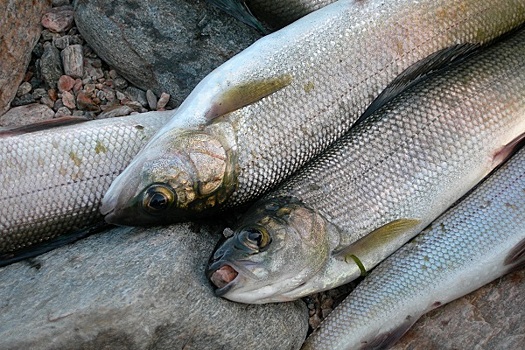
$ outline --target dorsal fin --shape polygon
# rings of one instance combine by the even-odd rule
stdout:
[[[366,110],[355,123],[354,126],[362,122],[372,114],[391,100],[400,93],[405,90],[426,78],[432,73],[443,69],[449,67],[451,63],[456,63],[468,57],[470,53],[479,48],[479,44],[458,44],[438,51],[415,63],[406,69],[387,86],[376,98],[369,106]]]
[[[14,136],[27,133],[50,129],[63,126],[72,125],[90,120],[84,117],[77,117],[67,116],[38,122],[31,124],[18,127],[10,128],[4,130],[0,130],[0,138],[5,137]]]

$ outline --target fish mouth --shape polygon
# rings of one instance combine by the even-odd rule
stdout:
[[[224,264],[217,268],[210,268],[208,271],[208,277],[212,284],[215,288],[215,292],[216,296],[222,297],[230,291],[234,286],[238,278],[239,274],[235,268],[228,264]]]

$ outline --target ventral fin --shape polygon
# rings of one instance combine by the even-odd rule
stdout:
[[[525,141],[525,133],[520,135],[513,140],[496,151],[493,156],[493,163],[497,165],[501,164],[522,147]]]
[[[417,219],[409,219],[405,218],[392,221],[382,226],[350,245],[334,252],[334,256],[341,258],[348,262],[353,261],[358,265],[363,275],[370,269],[386,258],[389,255],[400,247],[417,233],[414,229],[420,225],[421,221]]]
[[[419,318],[420,316],[416,317],[408,315],[402,323],[395,328],[390,331],[383,333],[379,334],[374,338],[369,341],[363,342],[360,349],[365,350],[370,350],[387,349],[393,346],[413,325]]]
[[[39,131],[50,129],[63,126],[71,125],[83,122],[90,120],[83,117],[73,117],[69,116],[67,117],[62,117],[48,120],[18,127],[11,128],[4,130],[0,130],[0,137],[6,137],[13,136]]]
[[[263,80],[249,82],[232,87],[226,91],[219,97],[217,101],[206,114],[207,121],[210,121],[216,118],[234,111],[238,109],[258,101],[263,98],[287,86],[291,83],[292,79],[291,74]]]
[[[443,69],[450,66],[451,63],[455,63],[465,58],[479,47],[479,44],[470,44],[459,44],[440,50],[413,64],[406,69],[387,86],[369,106],[356,122],[355,125],[367,119],[372,114],[391,100],[400,93],[427,77],[432,73]]]

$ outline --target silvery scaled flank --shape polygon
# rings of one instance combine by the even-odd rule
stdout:
[[[248,303],[262,303],[292,300],[309,294],[341,285],[365,274],[428,225],[504,160],[513,151],[525,132],[525,30],[474,55],[443,72],[437,72],[406,90],[360,123],[322,155],[277,189],[255,203],[237,224],[234,234],[219,246],[212,257],[208,272],[211,281],[218,287],[217,294],[231,300]]]
[[[34,126],[27,126],[22,128],[4,132],[0,136],[0,194],[0,265],[14,256],[19,249],[29,249],[34,246],[86,228],[98,222],[103,222],[103,217],[99,212],[100,200],[114,178],[128,165],[132,158],[155,132],[168,121],[173,111],[143,113],[132,116],[91,121],[86,121],[73,125],[50,128],[48,124],[43,123],[33,130]]]
[[[433,223],[416,238],[382,263],[336,308],[304,344],[303,349],[335,349],[386,348],[397,340],[425,313],[475,290],[515,268],[522,267],[525,261],[525,148],[458,204]]]
[[[181,105],[171,121],[157,133],[123,173],[115,180],[104,197],[101,209],[108,222],[123,225],[145,225],[165,223],[209,216],[225,208],[241,205],[258,197],[290,175],[345,133],[383,89],[405,70],[414,75],[424,72],[429,66],[429,61],[419,62],[438,51],[445,57],[455,46],[465,49],[484,43],[517,26],[525,20],[525,1],[426,0],[417,2],[402,0],[389,1],[373,0],[364,2],[342,0],[326,6],[263,38],[216,69],[201,82]]]

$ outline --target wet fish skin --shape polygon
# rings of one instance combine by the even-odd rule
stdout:
[[[358,2],[342,0],[327,6],[262,39],[218,68],[204,79],[183,103],[174,117],[153,139],[114,182],[103,199],[102,211],[109,223],[131,225],[148,225],[173,222],[211,215],[226,208],[244,204],[258,197],[293,173],[345,133],[379,93],[403,71],[430,54],[457,44],[486,42],[525,21],[525,0],[505,1],[420,1],[416,3],[407,0]],[[148,202],[148,196],[167,196],[164,206],[154,209],[150,216],[141,203]],[[191,128],[200,125],[191,142],[191,132],[181,135],[180,129]],[[166,185],[163,190],[171,193],[156,193],[152,186],[159,183]]]
[[[333,312],[307,340],[303,346],[303,350],[324,349],[354,349],[370,347],[387,348],[396,341],[425,313],[473,291],[525,263],[525,148],[521,151],[456,206],[448,211],[414,239],[379,265]]]
[[[30,248],[37,244],[48,241],[104,220],[98,209],[102,197],[112,181],[125,167],[153,134],[169,120],[173,111],[147,113],[131,116],[84,122],[79,124],[0,138],[0,211],[0,256],[8,256],[23,248]]]
[[[400,247],[429,224],[505,159],[525,131],[525,30],[439,74],[435,74],[410,88],[354,128],[325,152],[288,181],[256,203],[240,221],[233,235],[218,247],[211,258],[207,274],[217,287],[216,294],[231,300],[246,303],[261,303],[287,301],[339,286],[364,274]],[[267,242],[262,248],[259,241]]]

